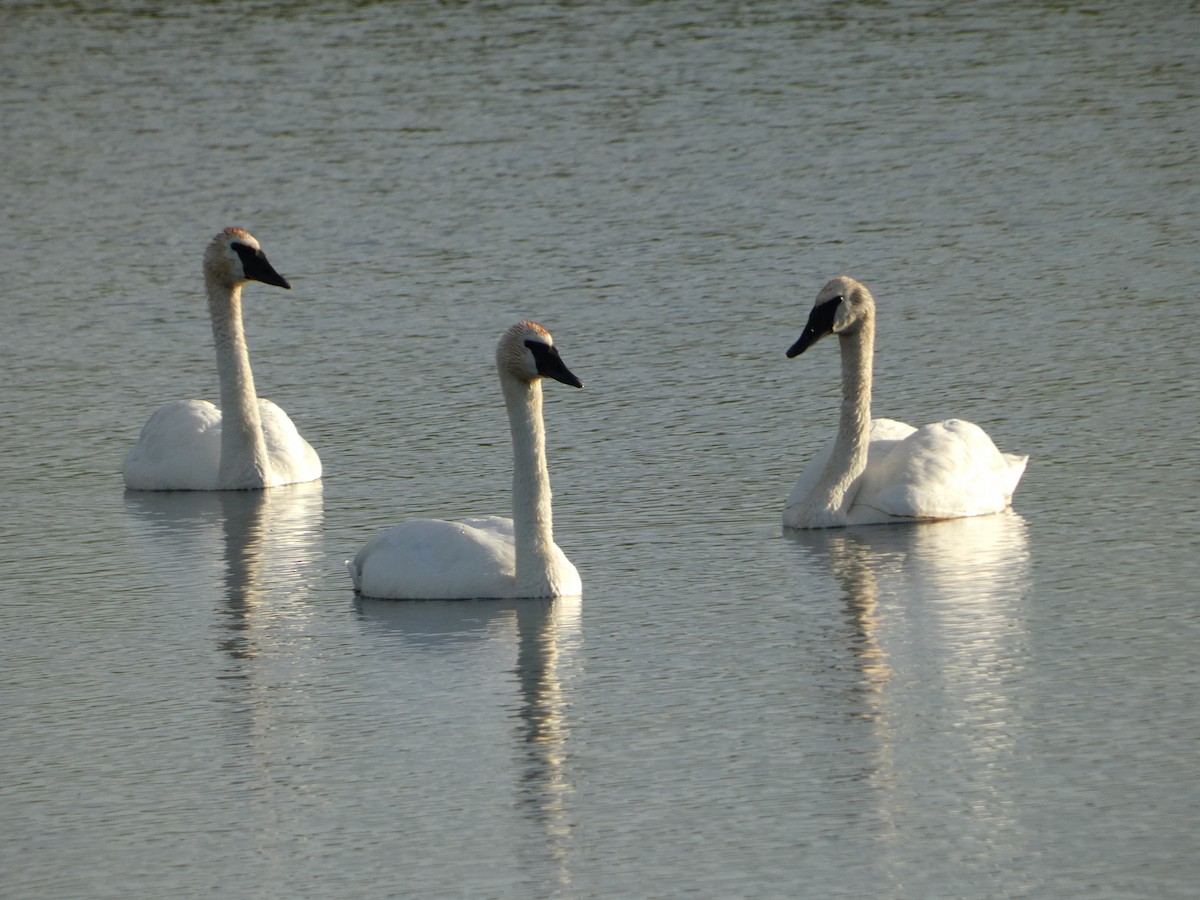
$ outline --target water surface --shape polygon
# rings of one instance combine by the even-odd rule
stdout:
[[[755,4],[258,4],[237,12],[203,3],[5,3],[0,10],[1,303],[7,387],[0,395],[0,472],[10,486],[0,523],[3,737],[0,864],[5,896],[490,897],[1187,897],[1198,879],[1197,559],[1194,425],[1200,412],[1194,328],[1200,15],[1181,5],[1101,2],[1089,5]],[[837,423],[838,365],[833,344],[786,361],[820,284],[843,270],[871,285],[880,305],[875,411],[916,424],[955,415],[980,423],[1003,449],[1032,456],[1011,515],[934,525],[783,535],[778,516],[794,478]],[[355,598],[342,564],[376,531],[405,516],[505,512],[510,461],[491,351],[502,329],[523,316],[545,323],[586,390],[546,389],[557,538],[583,574],[583,598],[549,603],[381,603]],[[324,482],[253,495],[124,494],[120,462],[148,414],[167,400],[217,395],[198,261],[211,234],[231,223],[250,228],[295,289],[246,288],[247,326],[258,389],[288,411],[325,461]]]

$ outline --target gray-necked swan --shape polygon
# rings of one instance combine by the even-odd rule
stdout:
[[[241,306],[241,287],[251,280],[290,289],[290,283],[271,266],[257,240],[247,231],[231,226],[215,236],[204,253],[203,270],[216,351],[221,409],[204,400],[175,401],[153,412],[124,461],[124,485],[130,490],[222,490],[257,489],[320,479],[323,470],[315,450],[302,438],[286,413],[271,401],[257,397],[244,334]]]
[[[546,377],[577,388],[584,385],[563,363],[549,333],[539,324],[523,321],[509,328],[501,337],[496,352],[496,364],[510,424],[514,466],[512,484],[513,519],[485,515],[453,521],[426,519],[408,520],[371,539],[347,565],[355,588],[368,597],[387,599],[543,598],[581,594],[579,572],[553,540],[551,494],[545,451],[541,378]]]
[[[815,456],[802,473],[784,506],[783,525],[799,529],[978,516],[1006,510],[1029,457],[1002,453],[984,431],[970,422],[952,419],[915,428],[892,419],[871,419],[872,364],[875,327],[875,301],[867,287],[851,278],[839,275],[821,288],[802,335],[786,352],[792,359],[829,334],[838,334],[842,363],[843,397],[838,435]]]

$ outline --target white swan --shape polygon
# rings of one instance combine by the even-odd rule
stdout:
[[[347,566],[356,589],[369,598],[392,599],[537,598],[579,595],[581,590],[580,574],[553,540],[550,482],[546,463],[541,380],[544,376],[578,388],[584,385],[563,363],[550,335],[541,325],[526,321],[512,326],[501,336],[496,353],[496,363],[510,423],[514,464],[512,487],[513,519],[485,515],[454,521],[415,519],[404,522],[370,540]]]
[[[146,423],[136,443],[125,458],[123,473],[127,490],[213,490],[256,489],[320,479],[323,467],[315,451],[300,435],[287,414],[275,404],[256,395],[244,333],[241,309],[241,286],[252,280],[290,289],[290,283],[271,266],[255,238],[243,229],[230,227],[215,236],[205,251],[203,269],[215,344],[220,388],[221,410],[205,400],[175,401],[154,412]]]
[[[982,428],[955,418],[916,429],[891,419],[871,419],[870,411],[876,302],[867,288],[850,277],[840,276],[829,281],[819,293],[803,334],[786,352],[792,359],[827,335],[838,334],[842,361],[843,397],[838,435],[813,458],[801,475],[784,506],[783,525],[793,528],[818,528],[905,521],[957,518],[995,513],[1007,508],[1029,457],[1001,453]]]

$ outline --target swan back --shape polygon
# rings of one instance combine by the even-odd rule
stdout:
[[[877,448],[874,427],[870,456],[851,510],[850,524],[877,520],[877,513],[886,514],[887,518],[946,519],[998,513],[1010,506],[1014,489],[1024,470],[1028,458],[1001,453],[983,429],[973,423],[958,419],[950,419],[913,429],[905,438],[886,443]]]
[[[146,422],[134,446],[127,454],[122,468],[126,489],[151,491],[172,490],[216,491],[221,451],[221,412],[214,404],[203,400],[182,400],[170,403],[156,410]]]
[[[354,587],[367,597],[394,599],[454,599],[510,597],[516,590],[516,568],[512,519],[493,516],[477,516],[454,521],[433,519],[409,519],[370,540],[347,565]]]
[[[225,489],[219,475],[222,450],[223,417],[220,409],[206,400],[183,400],[169,403],[154,412],[144,426],[137,442],[126,455],[123,468],[126,489],[152,491],[175,490],[211,491]],[[301,435],[287,413],[269,399],[258,398],[261,424],[270,466],[270,474],[262,488],[319,480],[322,474],[322,465],[317,453]]]

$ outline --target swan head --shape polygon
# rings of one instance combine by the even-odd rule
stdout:
[[[497,348],[497,367],[502,376],[506,375],[527,383],[533,383],[544,376],[574,387],[583,388],[583,383],[564,364],[549,332],[539,324],[529,321],[523,321],[512,326],[502,335]]]
[[[230,227],[217,234],[209,244],[204,257],[204,271],[207,278],[228,286],[239,286],[252,280],[290,289],[289,281],[278,273],[267,259],[258,242],[248,231],[237,227]]]
[[[855,333],[867,323],[873,321],[875,305],[874,299],[865,285],[845,275],[840,275],[828,281],[818,294],[806,325],[801,335],[785,354],[790,359],[802,353],[822,338],[831,334],[846,335]]]

